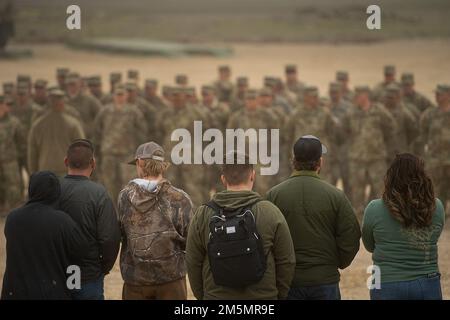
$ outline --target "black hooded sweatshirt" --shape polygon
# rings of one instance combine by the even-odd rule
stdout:
[[[66,272],[69,265],[78,265],[83,251],[87,247],[76,224],[68,215],[61,211],[54,209],[57,203],[61,193],[60,183],[56,175],[48,171],[34,173],[30,178],[29,193],[29,200],[24,206],[14,210],[8,215],[5,226],[6,248],[6,265],[1,296],[2,299],[72,299],[66,283],[68,276],[72,274]]]

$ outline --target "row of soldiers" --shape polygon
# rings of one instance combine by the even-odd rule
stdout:
[[[248,78],[240,76],[233,82],[230,66],[218,67],[218,79],[200,88],[201,97],[197,96],[195,87],[190,86],[188,76],[182,74],[175,76],[175,85],[163,86],[159,95],[158,80],[148,78],[141,89],[138,70],[128,70],[127,79],[122,79],[122,73],[110,73],[110,92],[104,93],[100,76],[82,77],[66,68],[59,68],[56,74],[57,86],[48,88],[46,80],[39,79],[32,82],[29,75],[18,75],[16,83],[5,83],[0,101],[0,198],[0,203],[10,207],[22,199],[23,174],[48,169],[62,176],[66,172],[63,160],[67,145],[76,138],[85,138],[92,140],[96,148],[97,168],[95,178],[103,183],[113,198],[117,197],[119,190],[134,174],[134,167],[127,164],[138,144],[152,140],[171,150],[176,142],[170,141],[174,129],[185,128],[194,135],[194,121],[202,121],[204,129],[217,128],[223,132],[226,128],[280,129],[279,153],[280,159],[280,172],[275,176],[259,176],[254,188],[262,194],[289,175],[291,147],[297,137],[308,134],[317,135],[329,148],[321,176],[332,184],[342,181],[343,188],[357,210],[361,211],[368,199],[380,195],[386,166],[398,152],[412,152],[424,156],[435,183],[437,194],[443,201],[450,200],[450,86],[438,85],[435,94],[436,106],[415,89],[414,74],[404,73],[397,83],[395,66],[384,67],[384,80],[375,87],[361,86],[350,89],[348,71],[337,71],[335,81],[330,83],[327,97],[320,96],[318,88],[300,82],[295,64],[285,66],[285,79],[267,76],[263,81],[263,89],[250,89]],[[173,165],[167,174],[174,185],[183,189],[190,195],[195,205],[205,202],[213,192],[219,188],[219,170],[216,165]],[[268,145],[275,152],[276,146]],[[370,195],[365,191],[369,185]]]

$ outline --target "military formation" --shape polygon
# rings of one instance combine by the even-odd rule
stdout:
[[[381,195],[384,175],[388,165],[397,153],[412,152],[423,157],[434,182],[437,196],[444,201],[450,201],[450,85],[438,84],[435,91],[435,101],[431,101],[415,89],[414,73],[405,72],[398,81],[395,65],[384,66],[384,80],[372,88],[362,85],[351,88],[349,72],[337,70],[335,79],[330,82],[327,94],[321,95],[317,87],[300,81],[296,64],[285,66],[285,79],[272,76],[264,77],[259,88],[251,86],[246,76],[233,77],[230,65],[223,65],[218,68],[218,78],[198,88],[191,86],[187,74],[176,75],[173,85],[163,85],[160,89],[158,79],[146,79],[141,82],[139,70],[128,70],[125,76],[119,72],[111,72],[108,93],[99,75],[85,77],[67,68],[57,68],[54,87],[46,79],[32,79],[30,75],[19,74],[14,82],[3,83],[3,93],[0,98],[0,205],[4,211],[19,204],[25,198],[24,185],[29,175],[35,171],[50,170],[62,176],[66,170],[63,160],[69,143],[78,138],[87,138],[93,141],[96,149],[97,167],[93,178],[103,183],[115,200],[122,187],[135,175],[133,166],[128,165],[137,146],[148,141],[156,141],[169,151],[176,144],[171,136],[174,129],[183,128],[194,134],[194,121],[202,121],[204,129],[215,128],[222,132],[226,129],[280,129],[279,153],[280,165],[279,174],[272,176],[258,176],[254,190],[262,194],[291,174],[290,157],[293,143],[298,137],[309,134],[319,137],[329,150],[320,176],[332,184],[341,186],[360,214],[368,200]],[[221,188],[219,179],[220,171],[217,165],[173,164],[167,175],[174,185],[186,191],[196,206],[206,202],[213,193]]]

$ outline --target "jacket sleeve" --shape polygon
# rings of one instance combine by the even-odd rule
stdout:
[[[203,286],[203,280],[202,276],[203,262],[205,258],[206,252],[203,226],[201,219],[203,219],[205,207],[201,205],[195,212],[189,228],[186,249],[186,259],[188,275],[191,288],[194,295],[198,300],[202,300],[204,295]]]
[[[279,213],[280,221],[277,225],[277,229],[275,234],[273,248],[273,252],[276,270],[276,284],[278,291],[278,299],[284,299],[287,297],[292,280],[295,272],[296,260],[294,248],[289,228],[286,221],[281,212],[277,209],[276,209]]]
[[[108,274],[113,267],[117,257],[120,245],[121,235],[119,224],[113,203],[109,196],[105,192],[97,213],[97,240],[99,244],[102,268],[103,274]]]
[[[339,263],[338,267],[341,269],[348,267],[351,263],[359,250],[360,244],[361,233],[359,224],[353,209],[347,198],[343,195],[338,211],[336,233],[336,242],[338,251]]]
[[[373,222],[371,216],[373,215],[371,214],[372,208],[370,202],[369,204],[365,210],[362,225],[362,239],[364,246],[366,250],[372,253],[374,251],[375,247],[375,243],[373,233]]]

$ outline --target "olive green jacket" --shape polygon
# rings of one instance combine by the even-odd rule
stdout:
[[[267,268],[263,278],[257,283],[241,289],[231,288],[215,285],[211,271],[207,251],[207,246],[209,238],[209,224],[210,218],[213,214],[213,210],[205,205],[200,206],[196,211],[190,225],[187,242],[186,257],[188,274],[192,290],[197,299],[283,299],[287,297],[290,284],[294,273],[295,261],[294,251],[288,227],[282,214],[274,205],[267,201],[261,201],[252,206],[252,210],[255,216],[257,229],[263,241],[264,252],[267,258]],[[214,195],[213,200],[220,206],[232,209],[243,207],[261,198],[258,194],[252,191],[223,191]]]

